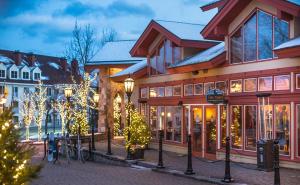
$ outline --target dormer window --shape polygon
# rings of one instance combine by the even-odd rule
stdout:
[[[269,59],[272,59],[276,57],[273,51],[273,48],[289,40],[289,23],[285,21],[281,20],[274,16],[261,10],[257,10],[252,14],[248,20],[231,35],[230,40],[230,58],[232,64],[236,64],[245,62],[258,61]]]
[[[6,74],[6,71],[1,69],[0,72],[0,78],[5,78]]]
[[[29,72],[23,72],[23,79],[28,80],[29,78]]]
[[[18,77],[18,71],[11,71],[11,78],[13,79],[17,79]]]
[[[34,73],[34,80],[40,80],[40,73]]]

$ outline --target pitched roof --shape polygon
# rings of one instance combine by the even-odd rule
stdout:
[[[132,47],[135,43],[137,41],[133,40],[117,40],[119,41],[114,41],[108,42],[100,49],[92,60],[92,61],[87,64],[88,65],[105,65],[112,64],[110,65],[119,64],[134,64],[142,60],[141,58],[133,57],[129,54],[129,52]]]
[[[299,36],[284,43],[280,45],[275,48],[274,49],[274,50],[276,54],[279,58],[286,58],[299,57],[300,55],[300,36]]]
[[[147,67],[147,60],[143,60],[139,62],[121,71],[117,73],[110,77],[117,77],[127,75],[125,76],[133,74],[139,71],[140,70],[145,69],[143,68]]]
[[[29,66],[30,69],[35,69],[33,68],[39,67],[42,72],[41,73],[41,79],[43,83],[44,84],[48,85],[57,84],[68,84],[73,83],[72,76],[72,71],[70,65],[67,64],[67,68],[65,72],[63,68],[62,67],[62,63],[61,58],[50,56],[41,55],[35,54],[36,62],[35,60],[34,66]],[[4,63],[7,66],[11,66],[11,65],[15,64],[15,53],[14,51],[4,50],[0,50],[0,62]],[[21,56],[21,64],[17,67],[21,68],[29,64],[28,59],[29,61],[28,56],[33,54],[29,53],[26,53],[20,52]],[[5,79],[0,79],[1,81],[12,82],[25,83],[29,83],[36,84],[37,82],[38,81],[31,80],[11,79],[7,78]],[[79,76],[75,74],[75,80],[78,80]]]
[[[274,50],[278,50],[288,48],[300,46],[300,36],[298,37],[297,37],[286,42],[281,44],[281,45],[278,46],[274,48]]]
[[[225,46],[224,42],[223,42],[219,44],[210,48],[195,55],[191,57],[184,60],[178,64],[176,65],[171,66],[171,68],[173,67],[177,67],[189,65],[201,63],[209,61],[221,54],[225,52]]]
[[[287,0],[287,1],[296,5],[300,6],[300,0]]]

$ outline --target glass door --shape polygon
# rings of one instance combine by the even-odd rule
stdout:
[[[203,116],[203,110],[202,106],[200,107],[192,107],[191,115],[192,121],[191,119],[192,127],[192,138],[193,149],[194,153],[199,156],[202,157],[202,136],[203,138],[202,134]]]
[[[205,130],[206,128],[205,137],[205,150],[206,154],[216,154],[216,150],[217,132],[216,122],[217,120],[217,109],[214,105],[214,107],[205,107]]]

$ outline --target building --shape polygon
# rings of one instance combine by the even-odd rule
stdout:
[[[141,61],[118,73],[110,75],[111,80],[121,84],[128,75],[135,79],[135,91],[132,98],[133,102],[146,117],[152,131],[153,141],[151,147],[157,147],[158,129],[164,129],[164,150],[186,153],[186,141],[189,128],[192,136],[193,155],[209,159],[223,159],[225,154],[225,136],[231,136],[231,156],[234,161],[250,163],[256,163],[256,144],[259,139],[279,139],[281,166],[296,168],[300,168],[300,24],[300,2],[293,0],[280,0],[276,1],[260,0],[218,0],[201,7],[204,12],[218,7],[218,12],[207,25],[203,25],[180,22],[157,20],[152,20],[130,50],[131,56],[147,58],[147,62]],[[206,93],[212,89],[222,90],[226,101],[222,104],[211,104],[206,99]],[[271,95],[261,99],[256,95]]]
[[[47,95],[49,99],[56,98],[58,94],[63,93],[63,87],[67,84],[73,84],[72,77],[74,75],[76,80],[78,73],[78,65],[77,61],[73,60],[70,66],[65,58],[61,58],[30,53],[26,53],[18,51],[0,50],[0,93],[2,96],[6,90],[8,95],[6,104],[4,106],[6,107],[13,106],[14,116],[14,122],[19,123],[22,127],[22,118],[19,111],[22,105],[18,102],[23,98],[25,92],[34,92],[37,85],[40,80],[46,89],[47,87]],[[59,120],[59,116],[51,111],[49,118],[49,124],[53,126],[54,122],[58,126],[60,121]],[[33,123],[31,126],[35,126]]]

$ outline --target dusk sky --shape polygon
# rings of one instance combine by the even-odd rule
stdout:
[[[117,31],[119,40],[137,39],[151,19],[157,19],[177,21],[206,24],[217,11],[202,12],[199,7],[204,4],[212,0],[0,0],[0,49],[17,50],[57,56],[63,56],[66,44],[70,40],[75,21],[77,20],[79,25],[91,24],[96,30],[99,38],[103,28],[112,28]]]

